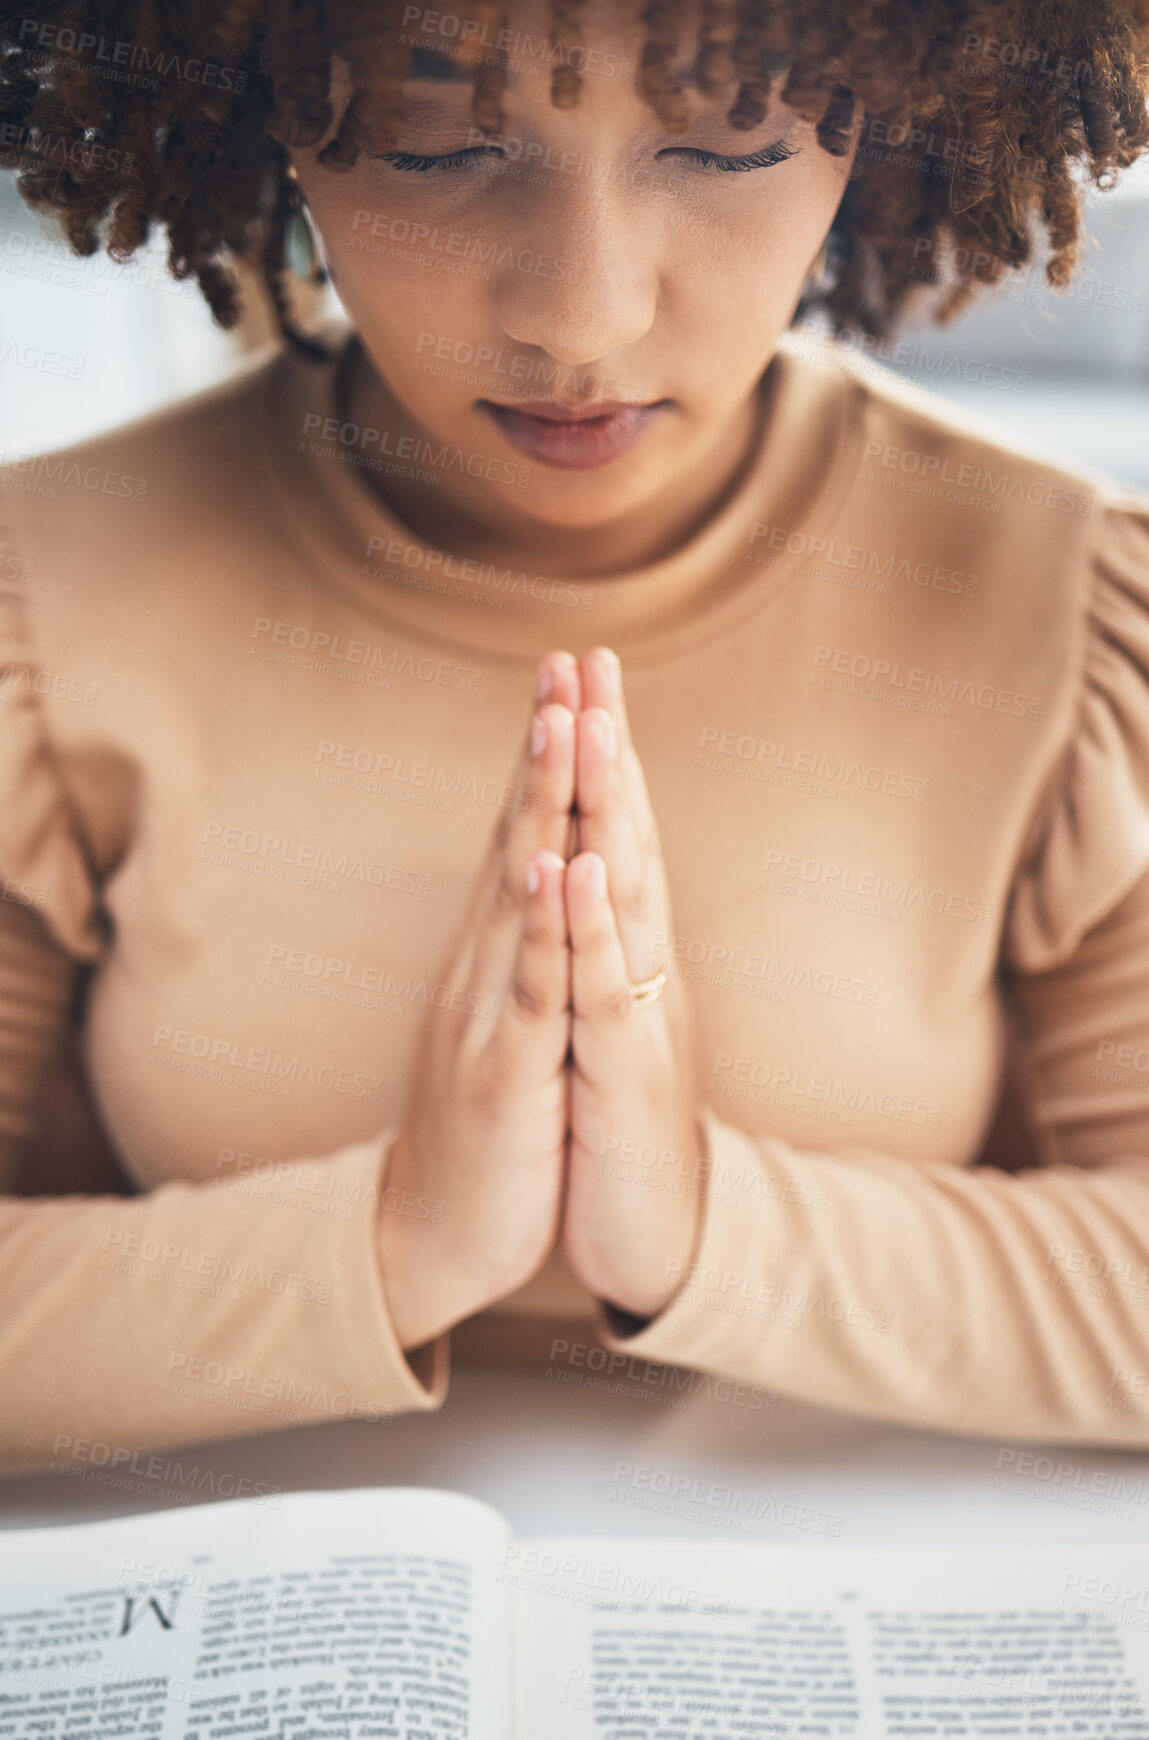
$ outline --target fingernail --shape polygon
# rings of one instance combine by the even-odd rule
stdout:
[[[613,650],[609,648],[609,656],[603,659],[603,673],[609,692],[616,697],[620,692],[620,662],[617,655]]]
[[[533,718],[530,742],[531,755],[538,756],[546,745],[548,733],[546,720],[537,714]]]
[[[592,897],[597,900],[605,898],[606,888],[605,866],[602,860],[596,856],[592,862],[588,875],[588,881]]]
[[[537,673],[536,692],[536,699],[543,699],[550,693],[553,683],[552,673],[548,665],[541,662]]]
[[[541,877],[537,863],[533,858],[527,861],[525,874],[527,891],[532,895],[536,893],[540,885]]]

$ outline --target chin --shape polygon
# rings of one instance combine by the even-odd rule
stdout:
[[[649,490],[618,482],[607,485],[606,480],[593,480],[593,473],[585,472],[566,475],[579,479],[563,488],[549,488],[540,480],[541,466],[535,470],[529,487],[521,492],[521,509],[525,517],[555,530],[586,531],[605,526],[643,506],[649,494]]]

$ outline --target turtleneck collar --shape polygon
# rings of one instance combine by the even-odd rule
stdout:
[[[284,349],[260,374],[253,400],[253,459],[269,508],[294,554],[319,581],[394,630],[514,668],[531,664],[552,645],[563,645],[577,655],[605,641],[637,663],[674,656],[753,613],[792,577],[783,570],[764,568],[746,559],[756,522],[795,530],[816,521],[825,526],[844,498],[860,427],[857,384],[842,366],[819,367],[785,338],[755,387],[756,413],[750,446],[735,479],[705,521],[668,553],[643,564],[587,580],[563,570],[561,533],[556,533],[555,561],[546,575],[468,557],[464,550],[436,549],[403,523],[366,475],[369,466],[385,485],[387,465],[414,463],[409,451],[362,450],[352,434],[340,441],[339,384],[358,339],[352,330],[331,360],[316,366]]]

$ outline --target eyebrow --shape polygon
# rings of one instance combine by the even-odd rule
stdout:
[[[405,82],[471,84],[473,69],[464,62],[458,61],[447,52],[413,45],[411,53],[410,63]],[[694,64],[676,68],[673,75],[683,88],[699,89]],[[511,89],[517,81],[509,67],[506,73],[506,86]]]

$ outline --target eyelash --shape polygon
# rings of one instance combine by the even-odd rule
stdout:
[[[694,148],[674,147],[668,149],[669,155],[685,155],[700,161],[705,166],[714,166],[722,172],[745,172],[753,169],[771,167],[795,155],[795,151],[778,142],[752,155],[736,157]],[[400,152],[381,154],[377,159],[403,171],[425,172],[446,171],[464,167],[478,156],[494,152],[496,147],[472,147],[436,156]]]

